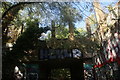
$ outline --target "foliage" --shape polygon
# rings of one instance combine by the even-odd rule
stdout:
[[[19,36],[17,40],[12,49],[14,50],[10,51],[6,52],[7,53],[3,55],[3,61],[4,65],[3,63],[4,68],[4,72],[3,73],[4,77],[7,76],[9,77],[10,75],[10,77],[14,75],[10,73],[13,73],[14,67],[15,66],[20,64],[20,60],[24,58],[24,56],[30,56],[31,51],[30,53],[30,51],[38,49],[39,43],[38,38],[40,37],[41,33],[48,30],[50,28],[39,28],[38,21],[39,20],[34,19],[36,20],[30,21],[32,20],[25,21],[27,22],[26,26],[27,26],[26,30],[20,35],[22,36]],[[12,70],[7,70],[10,68]],[[7,73],[9,74],[6,74]]]
[[[69,69],[55,69],[51,71],[52,77],[52,79],[59,79],[70,80],[70,76],[71,78]]]
[[[59,2],[53,2],[47,3],[48,2],[44,2],[40,3],[36,3],[36,5],[32,4],[25,6],[27,5],[22,5],[27,3],[13,3],[15,4],[9,3],[5,3],[3,4],[4,8],[2,9],[3,15],[7,10],[11,15],[7,14],[5,16],[3,19],[3,25],[4,29],[3,30],[3,34],[7,35],[13,31],[7,28],[11,27],[9,28],[13,28],[15,27],[18,31],[21,27],[21,33],[19,36],[18,34],[13,47],[13,50],[7,53],[6,54],[3,58],[4,58],[4,66],[8,63],[7,65],[11,65],[10,67],[14,65],[18,62],[19,58],[20,59],[24,57],[22,56],[29,55],[31,50],[34,50],[39,48],[39,45],[41,46],[45,44],[39,44],[39,43],[38,39],[41,35],[42,32],[48,32],[46,31],[51,29],[50,28],[45,26],[51,26],[51,20],[54,20],[56,24],[56,36],[59,40],[60,39],[68,38],[70,30],[74,31],[75,36],[77,39],[78,40],[71,41],[67,41],[61,40],[61,42],[60,42],[56,40],[58,46],[61,46],[61,48],[71,48],[76,47],[77,44],[79,49],[80,48],[82,52],[93,52],[93,50],[95,50],[97,46],[96,47],[97,42],[94,42],[86,36],[86,31],[80,28],[79,29],[75,29],[75,25],[74,27],[75,22],[80,21],[82,18],[81,11],[77,8],[73,7],[76,6],[72,3],[66,2],[61,3]],[[59,70],[61,74],[67,74],[65,70]],[[53,39],[49,39],[53,42],[49,43],[53,45],[54,40]],[[46,28],[39,28],[39,26],[42,26]],[[8,40],[8,38],[7,38],[5,42],[5,44]],[[9,9],[10,8],[11,8],[10,12],[8,11]],[[4,33],[5,29],[7,29],[6,32],[5,31]],[[18,5],[16,8],[15,5]],[[65,27],[69,27],[69,31],[68,28]],[[53,46],[56,48],[58,47]],[[92,21],[91,24],[93,24]],[[7,31],[8,29],[8,33]],[[6,66],[5,68],[7,68]],[[22,9],[24,10],[21,10]],[[6,17],[8,18],[5,18]],[[15,29],[14,30],[15,32]],[[57,72],[56,73],[57,75]]]
[[[76,37],[85,36],[87,36],[87,31],[83,30],[85,29],[80,28],[76,28],[74,29],[75,35]]]
[[[17,15],[19,10],[23,8],[23,4],[25,3],[18,3],[10,5],[7,9],[4,9],[4,6],[2,10],[3,10],[2,19],[2,26],[3,40],[3,46],[6,47],[5,44],[7,43],[8,39],[7,35],[9,30],[8,29],[9,24],[10,26],[11,21],[13,21]],[[6,5],[8,4],[3,3]]]
[[[2,11],[1,9],[2,15],[6,10],[7,12],[7,9],[11,7],[13,4],[9,2],[2,2]]]
[[[23,34],[17,39],[16,43],[13,48],[14,51],[15,49],[18,53],[18,51],[21,52],[22,51],[23,52],[27,52],[31,49],[32,50],[36,49],[38,45],[38,39],[42,32],[43,32],[43,28],[39,28],[38,25],[38,21],[36,20],[34,21],[28,21],[27,26],[28,26]]]
[[[68,29],[64,26],[61,25],[57,27],[56,30],[56,38],[59,39],[63,39],[68,38],[68,33],[69,33]]]
[[[78,20],[79,22],[82,18],[81,14],[79,12],[76,8],[72,7],[72,4],[68,3],[67,5],[63,5],[61,8],[61,15],[62,13],[61,19],[66,22],[70,22],[68,21],[72,22],[76,22]]]

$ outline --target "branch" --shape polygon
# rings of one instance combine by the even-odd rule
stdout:
[[[15,8],[19,6],[23,6],[22,5],[34,3],[35,2],[20,2],[8,8],[7,11],[4,12],[2,16],[3,19],[9,12],[10,11]]]
[[[78,8],[83,14],[84,15],[94,22],[96,23],[93,19],[85,14],[76,3],[72,2],[77,6],[75,7],[79,7]]]

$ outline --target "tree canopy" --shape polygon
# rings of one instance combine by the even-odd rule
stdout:
[[[100,9],[99,4],[95,4],[91,2],[84,2],[84,4],[83,4],[79,2],[37,2],[39,3],[33,2],[12,2],[14,3],[6,2],[2,2],[2,8],[0,9],[2,13],[2,24],[3,44],[3,62],[9,62],[9,63],[4,63],[4,67],[6,65],[12,64],[12,67],[23,58],[26,59],[25,55],[30,57],[33,56],[31,53],[38,53],[33,51],[37,51],[40,45],[41,46],[50,46],[50,48],[73,48],[77,46],[83,54],[91,54],[95,52],[100,51],[102,40],[99,40],[104,37],[104,33],[109,29],[112,27],[106,26],[103,25],[106,24],[106,20],[107,13],[105,13]],[[43,36],[40,35],[47,36],[47,38],[42,39],[48,45],[40,44],[39,42],[39,38]],[[86,22],[86,30],[82,28],[79,28],[84,25],[77,25],[78,27],[75,26],[76,24],[81,22],[82,21]],[[54,28],[55,34],[55,38],[54,40],[51,36],[53,31]],[[113,10],[111,6],[107,8],[111,11],[112,9],[113,14],[116,15]],[[100,14],[105,14],[104,17],[97,16]],[[93,13],[87,16],[88,12],[89,12]],[[11,43],[12,47],[6,45]],[[54,21],[54,25],[53,26],[52,21]],[[53,46],[55,42],[56,46]],[[45,35],[48,34],[49,32],[49,35]],[[60,40],[61,42],[57,41]],[[11,60],[14,62],[9,61]],[[66,40],[68,41],[63,41]]]

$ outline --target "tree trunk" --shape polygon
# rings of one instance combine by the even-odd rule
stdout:
[[[103,26],[102,26],[105,22],[106,15],[105,14],[102,9],[100,5],[99,0],[94,0],[94,2],[93,3],[96,16],[96,18],[98,25],[98,30],[97,28],[98,32],[98,33],[100,37],[100,41],[101,43],[104,37],[104,33]]]
[[[94,2],[93,3],[96,15],[97,21],[99,23],[105,19],[105,14],[102,9],[100,5],[99,0],[94,0]]]
[[[24,24],[22,22],[21,31],[21,35],[23,32],[24,28]]]
[[[72,22],[70,21],[68,22],[69,28],[69,38],[70,40],[74,40],[74,26]]]
[[[87,19],[86,17],[86,28],[88,35],[89,39],[91,36],[91,27],[89,21],[88,17]]]
[[[52,26],[52,38],[55,38],[55,22],[53,21],[51,22]]]

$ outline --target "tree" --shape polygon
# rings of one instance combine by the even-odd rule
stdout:
[[[5,10],[4,13],[2,15],[2,26],[3,40],[3,46],[6,46],[4,44],[7,42],[5,41],[9,39],[7,39],[8,30],[8,26],[11,22],[12,21],[13,21],[15,17],[18,13],[19,10],[23,8],[25,3],[19,3],[15,4],[11,6],[7,9],[6,8],[6,12]]]
[[[25,4],[27,3],[17,3],[11,6],[10,8],[6,9],[5,13],[3,15],[3,31],[4,37],[2,38],[8,37],[9,32],[11,32],[13,31],[8,29],[9,27],[13,27],[9,25],[12,24],[13,26],[18,28],[17,30],[21,28],[18,26],[22,26],[20,35],[18,37],[18,34],[16,40],[14,40],[15,43],[12,49],[13,49],[12,51],[8,52],[4,55],[4,61],[2,61],[7,63],[7,65],[11,65],[12,67],[23,59],[30,60],[27,56],[31,56],[35,49],[38,49],[39,45],[41,46],[45,44],[39,44],[38,37],[40,37],[41,33],[44,32],[45,28],[39,28],[39,26],[52,26],[51,24],[51,20],[55,21],[55,26],[52,27],[59,27],[57,28],[58,30],[56,38],[65,38],[69,36],[70,39],[72,39],[68,42],[62,41],[62,47],[60,48],[65,48],[66,45],[68,47],[66,48],[71,48],[70,46],[73,46],[72,49],[75,45],[79,45],[78,47],[84,52],[89,52],[91,48],[90,49],[91,45],[93,46],[94,43],[90,43],[93,42],[85,36],[80,34],[82,33],[82,31],[80,32],[76,30],[74,25],[76,21],[80,21],[82,18],[82,17],[77,8],[75,8],[73,4],[68,2],[69,3],[49,3],[45,2],[47,3],[38,3],[35,5],[30,5],[25,7]],[[78,38],[80,38],[77,43],[75,42],[78,40],[74,40],[74,32]],[[21,13],[23,16],[20,15],[20,9],[23,9],[24,13]],[[69,26],[69,30],[65,27]],[[24,20],[20,19],[22,18],[26,18]],[[28,13],[25,15],[23,14],[26,13]],[[24,27],[24,31],[23,33],[23,29]],[[60,47],[61,45],[60,43],[60,45],[58,44]],[[9,56],[10,54],[10,58],[8,58]],[[6,43],[7,41],[3,42]],[[76,44],[78,43],[80,43],[81,44]],[[87,45],[91,44],[90,46]],[[14,29],[13,29],[14,31],[16,30]],[[50,43],[54,44],[52,42]],[[8,22],[6,21],[9,20]],[[84,30],[83,33],[84,35]],[[7,40],[9,39],[4,39]],[[6,65],[5,63],[4,66]],[[29,4],[31,4],[30,2]],[[15,10],[15,14],[14,12]],[[23,26],[21,25],[25,25]],[[55,40],[51,40],[53,41]],[[70,45],[69,47],[69,43]],[[73,45],[71,45],[72,43]],[[56,46],[55,48],[57,48]],[[25,59],[24,57],[25,55]],[[6,66],[5,68],[7,68]],[[9,15],[10,14],[12,15]],[[47,32],[47,29],[46,30]],[[11,61],[13,62],[10,62]]]
[[[28,21],[27,26],[28,26],[24,33],[17,39],[16,43],[13,48],[13,51],[17,51],[15,52],[19,53],[17,52],[22,53],[28,53],[29,55],[29,50],[33,50],[37,48],[38,46],[38,39],[43,31],[43,28],[39,28],[38,21],[36,20],[34,21]]]
[[[63,39],[68,38],[69,31],[68,28],[64,27],[66,26],[60,25],[57,27],[56,28],[56,38],[59,39]]]
[[[19,62],[23,59],[24,61],[24,56],[31,56],[31,53],[38,48],[39,45],[37,44],[39,43],[38,40],[39,37],[43,31],[43,28],[39,28],[38,25],[38,21],[36,20],[33,21],[28,21],[27,24],[28,22],[27,26],[28,26],[24,33],[17,39],[16,44],[15,43],[12,49],[14,50],[7,52],[5,52],[7,53],[3,55],[3,68],[4,66],[3,71],[3,80],[4,78],[7,79],[5,78],[9,79],[14,75],[12,74],[15,66],[22,63]]]
[[[68,24],[69,28],[69,38],[72,40],[74,40],[74,22],[78,21],[79,19],[79,22],[82,18],[81,13],[80,15],[76,8],[71,7],[72,5],[68,3],[69,4],[65,3],[68,4],[66,6],[62,6],[61,10],[62,12],[60,13],[64,16],[63,17],[61,16],[62,19]]]

